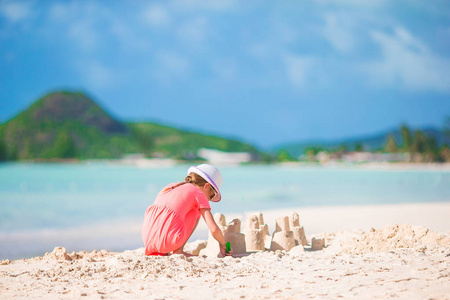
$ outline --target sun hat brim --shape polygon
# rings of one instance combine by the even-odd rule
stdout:
[[[188,170],[187,174],[194,173],[195,173],[199,175],[212,185],[216,192],[216,194],[214,198],[209,201],[215,202],[219,202],[221,199],[221,193],[218,187],[214,181],[204,172],[198,168],[194,166],[191,166]]]

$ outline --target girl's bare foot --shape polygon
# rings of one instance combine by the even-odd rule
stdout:
[[[173,254],[182,254],[186,256],[187,257],[191,257],[196,255],[193,255],[182,250],[183,249],[178,249],[174,251],[173,250]]]

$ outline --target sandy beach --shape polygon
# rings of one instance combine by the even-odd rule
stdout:
[[[0,295],[1,299],[18,298],[44,298],[48,299],[81,298],[108,299],[304,299],[312,298],[325,299],[349,298],[356,299],[388,298],[407,299],[450,299],[450,203],[434,203],[430,204],[402,204],[371,206],[308,208],[299,209],[300,223],[304,226],[308,243],[314,237],[325,237],[326,247],[317,251],[311,251],[310,245],[294,247],[291,251],[262,251],[236,257],[185,257],[181,254],[162,257],[145,257],[143,248],[118,253],[103,251],[69,253],[63,248],[58,248],[42,257],[10,261],[2,260],[0,267]],[[288,214],[292,210],[280,210],[263,212],[271,234],[274,229],[274,219]]]

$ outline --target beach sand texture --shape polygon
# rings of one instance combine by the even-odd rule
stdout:
[[[69,253],[63,248],[58,248],[42,257],[12,261],[2,260],[0,267],[0,298],[32,298],[58,299],[73,298],[106,299],[302,299],[314,298],[330,299],[349,299],[388,298],[405,299],[450,299],[450,236],[448,232],[437,232],[418,226],[396,224],[377,229],[332,232],[306,236],[309,243],[315,237],[326,239],[326,247],[318,251],[311,251],[310,245],[293,247],[291,251],[259,251],[243,257],[186,257],[182,255],[174,255],[163,257],[145,257],[143,248],[119,253],[104,251]],[[197,242],[187,247],[193,249],[201,243]]]

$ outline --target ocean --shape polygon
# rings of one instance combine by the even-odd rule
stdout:
[[[72,251],[100,249],[119,251],[141,247],[140,228],[145,210],[152,202],[160,189],[171,182],[183,181],[189,165],[155,168],[141,168],[104,162],[75,164],[6,163],[0,164],[0,259],[14,259],[39,255],[52,250],[54,246],[63,246]],[[450,170],[390,170],[372,169],[348,166],[331,167],[282,165],[219,166],[224,179],[221,202],[212,204],[212,212],[235,213],[294,207],[319,206],[371,205],[375,204],[437,202],[450,201]]]

